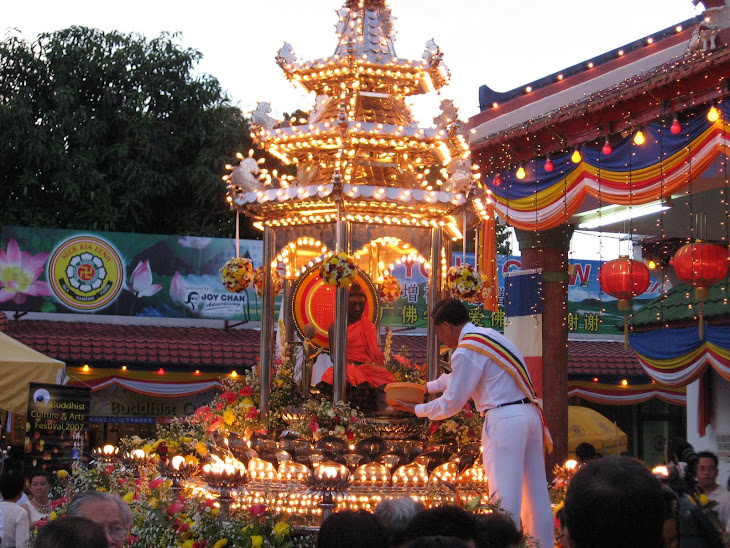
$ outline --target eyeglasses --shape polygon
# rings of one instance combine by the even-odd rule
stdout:
[[[127,537],[128,533],[128,529],[126,527],[116,524],[118,525],[112,525],[105,528],[109,535],[113,540],[119,541],[123,540]]]

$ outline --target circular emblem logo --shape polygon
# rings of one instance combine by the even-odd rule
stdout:
[[[105,307],[115,300],[121,289],[123,280],[123,266],[119,254],[108,242],[92,236],[82,236],[72,238],[61,243],[52,254],[48,264],[48,279],[55,294],[64,304],[73,309],[83,311],[93,311]]]

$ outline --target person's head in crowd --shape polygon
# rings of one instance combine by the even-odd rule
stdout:
[[[22,469],[14,467],[6,467],[0,477],[0,493],[5,501],[16,502],[22,496],[25,485],[25,480]]]
[[[357,511],[346,510],[331,514],[322,524],[318,533],[317,548],[380,548],[389,546],[388,535],[381,521],[372,513],[362,510]]]
[[[661,483],[640,461],[630,457],[612,456],[591,461],[579,469],[568,485],[564,508],[564,545],[570,548],[659,548],[663,546],[664,498]]]
[[[522,533],[517,528],[514,522],[507,514],[500,512],[493,512],[489,514],[480,514],[475,516],[478,535],[477,540],[477,546],[480,548],[515,548],[519,546],[523,537]]]
[[[403,546],[403,548],[468,548],[472,546],[461,539],[455,537],[437,536],[429,536],[425,537],[421,537],[414,540]]]
[[[109,548],[122,548],[131,528],[133,519],[131,512],[125,503],[117,496],[108,493],[96,491],[86,491],[77,496],[68,504],[68,515],[87,518],[101,526],[104,530]]]
[[[696,475],[698,484],[705,492],[709,492],[713,491],[718,487],[717,480],[719,469],[719,461],[717,456],[713,453],[709,451],[701,451],[697,453],[698,460],[697,461]]]
[[[32,548],[108,548],[108,543],[105,532],[102,526],[86,518],[75,516],[66,516],[49,522],[40,529]]]
[[[470,321],[469,313],[466,307],[460,300],[452,298],[447,298],[437,303],[433,310],[431,311],[430,318],[435,328],[440,343],[452,348],[456,348],[458,344],[460,332],[464,325]]]
[[[381,520],[390,536],[392,546],[400,545],[402,536],[411,519],[418,513],[425,509],[423,504],[408,497],[399,497],[395,498],[387,498],[380,501],[375,508],[374,513]]]
[[[418,513],[411,519],[403,535],[404,542],[412,541],[421,537],[436,536],[454,537],[462,540],[471,546],[476,546],[477,532],[476,522],[471,514],[462,508],[455,506],[443,506],[427,509]]]
[[[576,458],[580,464],[584,464],[589,461],[593,459],[597,458],[597,453],[595,447],[591,444],[587,442],[583,442],[576,446],[575,451]]]
[[[51,486],[51,475],[45,470],[34,468],[28,476],[28,485],[30,493],[34,500],[45,502],[48,498]]]

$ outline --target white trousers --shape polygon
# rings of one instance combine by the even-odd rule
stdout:
[[[489,485],[491,501],[501,500],[501,508],[511,513],[519,529],[521,518],[525,531],[537,540],[542,548],[552,548],[554,544],[553,519],[546,477],[543,443],[543,427],[538,407],[533,403],[506,406],[490,410],[486,414],[482,435],[483,462]]]

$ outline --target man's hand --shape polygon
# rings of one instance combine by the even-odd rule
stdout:
[[[392,404],[390,407],[396,410],[407,412],[415,414],[415,408],[416,404],[402,401],[403,400],[396,400],[396,403]]]

